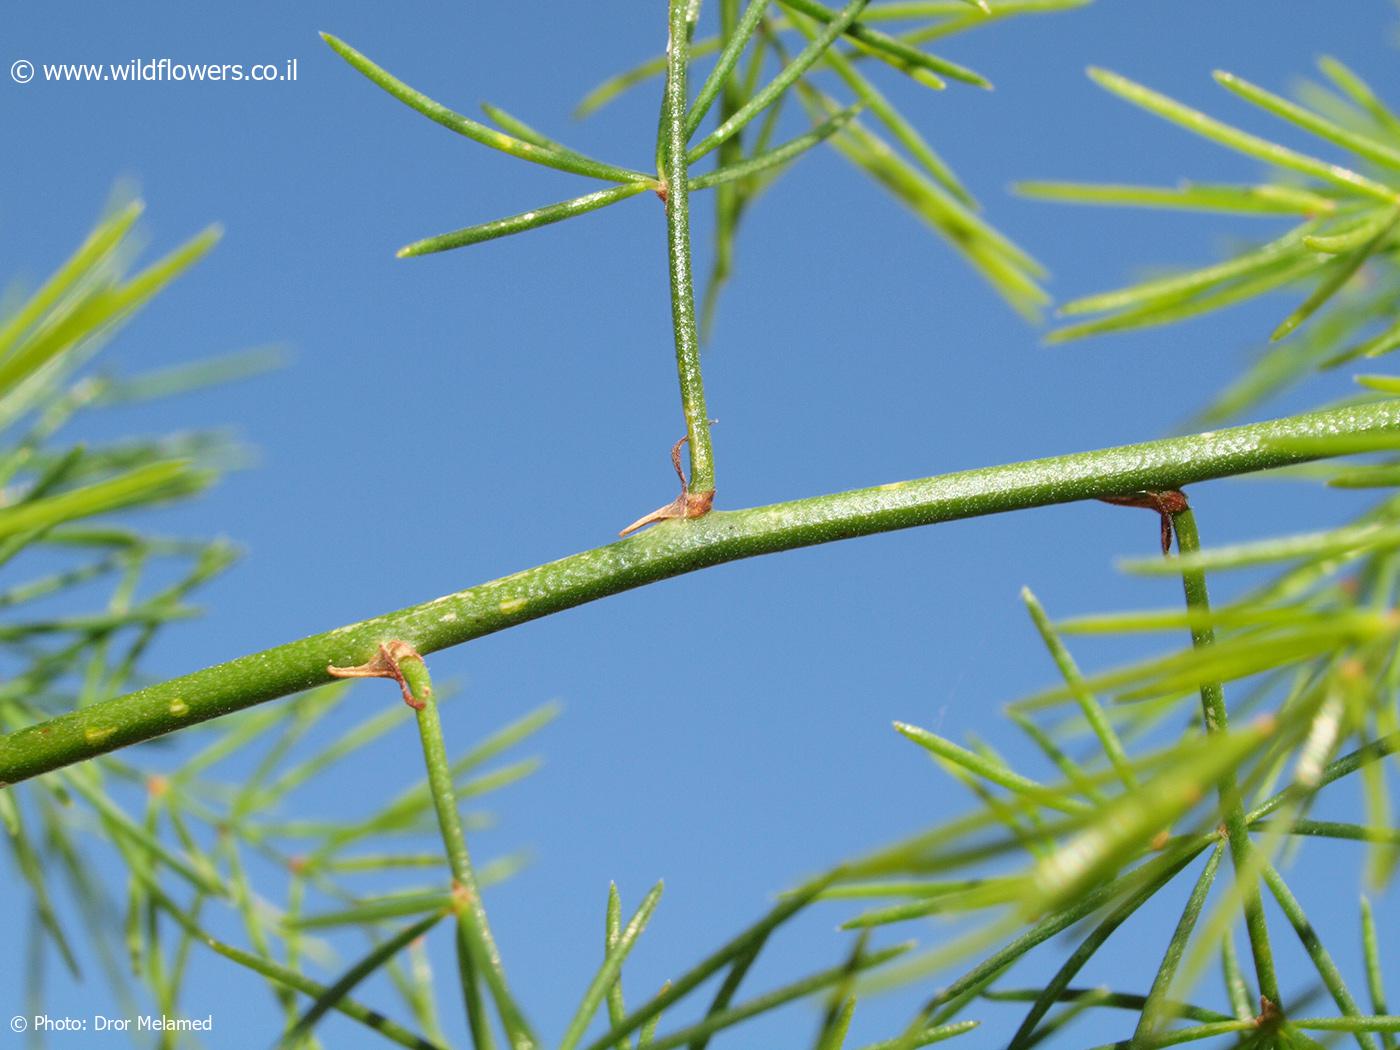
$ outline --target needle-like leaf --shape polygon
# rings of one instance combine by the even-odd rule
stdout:
[[[1089,68],[1089,76],[1104,89],[1169,121],[1227,147],[1277,166],[1297,171],[1386,203],[1394,204],[1400,196],[1400,192],[1349,169],[1298,152],[1228,125],[1117,74],[1099,68]]]
[[[653,187],[645,183],[633,182],[546,206],[519,214],[416,241],[399,249],[396,254],[401,258],[424,255],[472,245],[555,223],[625,200]]]
[[[619,979],[622,966],[650,919],[661,897],[663,886],[659,882],[647,895],[606,954],[602,964],[591,982],[560,1043],[560,1050],[574,1050],[580,1041],[602,1002]]]
[[[814,64],[819,60],[844,29],[854,21],[869,0],[852,0],[838,13],[828,12],[827,26],[803,50],[782,68],[776,76],[750,98],[729,118],[687,151],[687,162],[693,163],[719,146],[738,132],[777,100]]]
[[[860,22],[855,22],[841,28],[858,48],[907,73],[928,86],[942,87],[939,75],[984,88],[991,88],[990,82],[970,69],[927,53]],[[840,16],[816,0],[778,0],[782,5],[790,10],[830,25]],[[928,78],[929,73],[936,75],[933,79]]]
[[[1312,217],[1333,212],[1337,206],[1334,200],[1301,188],[1279,185],[1239,186],[1185,182],[1173,187],[1040,181],[1014,182],[1012,191],[1029,198],[1054,202],[1096,205],[1151,207],[1167,209],[1252,215],[1298,215]]]
[[[685,129],[687,137],[692,136],[705,117],[713,103],[725,87],[727,81],[762,20],[772,0],[750,0],[727,39],[714,67],[702,85],[686,114]]]
[[[591,161],[574,152],[560,153],[493,129],[454,111],[403,83],[345,42],[327,33],[321,33],[322,39],[348,63],[372,82],[400,101],[445,127],[478,143],[522,159],[582,176],[624,183],[654,181],[652,176],[601,162]]]
[[[753,176],[786,163],[828,138],[846,125],[859,111],[859,106],[853,106],[836,114],[810,131],[751,158],[732,165],[721,167],[712,172],[690,179],[689,186],[692,191],[712,188]]]
[[[1400,151],[1370,136],[1351,131],[1311,111],[1231,73],[1216,70],[1213,78],[1228,90],[1272,113],[1330,142],[1380,165],[1400,171]]]
[[[824,61],[850,88],[865,107],[914,158],[923,170],[964,204],[976,208],[976,202],[951,169],[914,128],[870,81],[860,74],[852,61],[833,48],[827,51]],[[798,29],[810,40],[815,38],[817,32],[814,25],[795,13],[792,20]]]

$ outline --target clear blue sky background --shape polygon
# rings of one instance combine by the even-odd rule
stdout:
[[[82,237],[118,178],[134,179],[147,201],[152,248],[163,251],[213,219],[226,225],[224,244],[114,344],[109,362],[135,371],[274,342],[293,351],[287,369],[231,387],[92,421],[93,435],[230,424],[260,455],[193,506],[161,515],[162,531],[228,535],[247,548],[246,561],[206,593],[207,618],[169,631],[149,667],[170,675],[432,597],[609,540],[620,526],[673,495],[667,450],[681,432],[668,315],[662,209],[651,196],[528,235],[423,260],[395,260],[401,243],[584,192],[579,181],[481,149],[410,112],[351,71],[315,34],[328,29],[435,97],[466,112],[488,99],[589,152],[642,168],[652,155],[657,90],[641,89],[581,126],[568,116],[577,98],[604,76],[660,49],[665,35],[661,0],[579,4],[51,3],[6,6],[0,64],[171,59],[189,62],[300,62],[296,84],[0,84],[0,274],[40,278]],[[1153,549],[1155,522],[1094,503],[950,525],[729,565],[588,606],[435,656],[436,677],[462,683],[446,727],[454,749],[555,696],[567,712],[534,744],[546,767],[494,803],[501,825],[475,842],[483,860],[528,846],[534,865],[487,898],[510,973],[542,1030],[557,1038],[597,961],[606,884],[616,879],[630,908],[662,876],[667,894],[627,976],[634,1000],[726,937],[799,876],[958,811],[964,796],[889,727],[896,717],[1026,754],[997,708],[1054,676],[1016,597],[1030,583],[1055,615],[1174,602],[1172,583],[1123,578],[1112,559]],[[750,215],[705,365],[724,508],[1165,435],[1240,369],[1288,304],[1280,298],[1176,328],[1051,350],[935,237],[833,154],[819,151],[796,165]],[[880,81],[985,202],[989,217],[1049,265],[1059,299],[1119,284],[1143,265],[1215,259],[1229,235],[1259,235],[1275,225],[1020,202],[1005,191],[1012,178],[1249,180],[1257,166],[1161,123],[1094,88],[1083,67],[1101,64],[1252,128],[1313,148],[1214,87],[1209,71],[1220,66],[1280,90],[1332,52],[1396,98],[1395,6],[1383,0],[1103,0],[1079,12],[1002,24],[950,42],[943,51],[989,75],[997,90],[924,93],[893,78]],[[364,813],[420,771],[408,725],[299,800],[300,816]],[[203,956],[187,1004],[216,1016],[215,1047],[268,1045],[278,1019],[261,984]],[[1340,959],[1355,964],[1355,883],[1349,845],[1306,847],[1298,883]],[[1207,541],[1241,540],[1279,529],[1285,489],[1228,482],[1193,491]],[[840,956],[835,910],[796,926],[752,976],[754,990]],[[1143,943],[1161,943],[1185,886],[1081,980],[1133,983]],[[805,1006],[719,1046],[807,1046],[816,1016]],[[54,969],[55,1013],[114,1009],[98,986],[76,987]],[[1320,492],[1286,506],[1298,528],[1342,519],[1348,499]],[[875,1001],[856,1018],[859,1039],[889,1035],[913,998]],[[18,1011],[19,951],[0,951],[0,1017]],[[1313,404],[1347,388],[1342,375],[1268,407],[1269,415]],[[348,706],[361,715],[394,701],[387,688],[363,687]],[[17,931],[25,894],[3,893],[0,925]],[[1127,1032],[1088,1024],[1057,1045],[1076,1046]],[[359,1045],[359,1031],[330,1018],[329,1046]],[[433,958],[450,981],[449,938],[436,936]]]

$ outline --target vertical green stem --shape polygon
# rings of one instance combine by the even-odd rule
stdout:
[[[459,923],[455,932],[456,953],[468,1024],[473,1050],[495,1050],[495,1043],[483,1000],[476,966],[472,956],[472,949],[463,924]]]
[[[687,108],[686,76],[688,61],[688,0],[670,0],[669,39],[667,58],[667,79],[663,107],[663,128],[666,146],[662,152],[664,169],[660,174],[666,186],[668,249],[673,324],[681,398],[686,421],[690,463],[689,493],[708,494],[716,489],[709,428],[699,356],[699,343],[694,301],[689,218],[686,112]]]
[[[425,662],[411,657],[401,660],[400,671],[419,706],[417,716],[429,787],[453,878],[457,907],[458,930],[467,950],[458,954],[463,966],[464,994],[471,1027],[479,1039],[484,1024],[474,990],[478,974],[486,982],[513,1050],[531,1050],[539,1044],[508,989],[499,953],[491,933],[473,869],[456,800],[451,764],[445,745],[439,713]]]
[[[1261,996],[1281,1010],[1282,1005],[1255,865],[1251,863],[1252,847],[1236,780],[1232,772],[1220,780],[1219,787],[1220,805],[1236,876],[1250,881],[1243,889],[1243,910]],[[1204,571],[1190,570],[1182,573],[1187,610],[1202,617],[1191,628],[1193,647],[1201,650],[1215,645],[1215,632],[1208,620],[1210,604]],[[1225,732],[1229,725],[1222,683],[1210,682],[1201,684],[1200,692],[1207,733]],[[1171,515],[1181,555],[1194,553],[1200,549],[1199,536],[1193,512],[1189,507]]]

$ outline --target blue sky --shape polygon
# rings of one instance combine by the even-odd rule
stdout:
[[[287,368],[231,387],[91,420],[94,437],[228,424],[258,455],[195,505],[161,514],[161,531],[229,536],[246,549],[244,563],[206,592],[207,616],[169,631],[149,667],[171,675],[451,591],[610,540],[618,528],[674,494],[667,452],[682,430],[671,344],[662,210],[652,196],[523,236],[422,260],[394,259],[405,242],[585,192],[573,178],[495,155],[420,118],[356,75],[316,37],[330,30],[424,91],[465,112],[486,99],[593,154],[644,169],[652,155],[658,91],[643,87],[581,125],[569,110],[594,83],[664,45],[663,3],[525,4],[77,4],[9,5],[0,62],[299,62],[295,84],[0,84],[7,162],[0,166],[0,272],[5,280],[43,276],[79,241],[119,180],[139,186],[153,250],[162,251],[214,220],[226,227],[224,243],[115,342],[107,362],[133,371],[272,343],[290,352]],[[660,877],[667,894],[627,978],[636,998],[734,931],[798,876],[957,812],[961,794],[889,727],[895,718],[1020,749],[997,709],[1054,676],[1016,597],[1029,583],[1055,615],[1174,602],[1172,583],[1122,577],[1114,557],[1151,551],[1156,525],[1143,514],[1078,504],[852,542],[721,567],[568,612],[435,656],[434,676],[461,684],[446,729],[456,747],[554,697],[566,713],[534,743],[546,766],[494,803],[501,825],[475,843],[483,859],[528,847],[534,864],[487,899],[511,975],[543,1031],[557,1037],[595,965],[607,882],[616,879],[630,907]],[[1176,328],[1051,349],[928,231],[829,151],[817,151],[790,170],[749,215],[705,363],[722,507],[728,508],[1165,435],[1243,366],[1289,303],[1280,297]],[[890,77],[884,87],[986,204],[987,216],[1049,266],[1058,299],[1119,284],[1149,264],[1215,259],[1228,238],[1269,232],[1274,224],[1074,208],[1017,200],[1006,185],[1030,177],[1155,182],[1251,179],[1256,165],[1167,126],[1093,87],[1083,68],[1102,64],[1247,127],[1311,147],[1213,86],[1218,66],[1282,90],[1331,52],[1395,96],[1397,9],[1385,0],[1276,0],[1273,4],[1101,0],[1083,11],[1001,24],[946,44],[945,53],[989,75],[997,90],[927,93]],[[1207,543],[1257,536],[1342,519],[1352,500],[1241,481],[1193,491]],[[415,737],[407,727],[301,800],[309,814],[357,813],[418,774]],[[206,958],[190,995],[222,1019],[209,1046],[269,1043],[277,1015],[256,981],[238,986]],[[833,911],[798,926],[754,975],[754,989],[840,955]],[[1300,893],[1337,922],[1336,955],[1352,960],[1354,884],[1309,866],[1311,846],[1299,862]],[[797,1008],[730,1046],[806,1046],[816,1015]],[[909,1002],[894,996],[857,1015],[859,1038],[885,1036]],[[1267,415],[1309,406],[1347,389],[1337,375],[1270,405]],[[17,953],[0,954],[0,1016],[17,1010]],[[79,1012],[105,1000],[53,973],[55,1002]],[[393,700],[388,690],[363,687],[349,705],[360,717]],[[697,266],[707,269],[708,202],[698,202]],[[8,927],[23,905],[5,894],[0,919]],[[328,1020],[330,1046],[359,1036]],[[433,958],[447,975],[451,948],[441,937]],[[1167,912],[1136,928],[1156,937]]]

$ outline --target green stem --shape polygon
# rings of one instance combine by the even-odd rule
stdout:
[[[425,662],[410,657],[400,662],[400,670],[418,704],[417,717],[429,787],[453,879],[459,934],[466,942],[466,950],[458,959],[472,970],[462,974],[469,1023],[476,1029],[480,1027],[479,1005],[470,987],[478,975],[485,981],[514,1050],[530,1050],[538,1043],[509,991],[496,944],[492,936],[469,853],[457,803],[451,760],[448,756],[437,705]]]
[[[1183,485],[1311,460],[1327,451],[1284,443],[1326,436],[1391,434],[1400,430],[1400,399],[1334,409],[1197,435],[967,471],[739,511],[718,512],[687,522],[665,522],[630,538],[526,570],[418,605],[240,658],[25,727],[0,737],[0,783],[10,784],[79,761],[330,681],[327,665],[353,666],[370,660],[383,642],[400,638],[425,654],[617,593],[721,563],[860,536],[997,513]]]
[[[1355,1001],[1334,961],[1323,945],[1306,913],[1278,872],[1271,864],[1264,864],[1262,878],[1295,931],[1305,951],[1314,964],[1322,981],[1344,1016],[1360,1021],[1364,1014]],[[1353,1028],[1352,1032],[1361,1050],[1379,1050],[1376,1041],[1363,1029]]]
[[[1220,779],[1218,788],[1221,808],[1236,876],[1250,881],[1243,889],[1243,910],[1261,996],[1282,1010],[1282,1002],[1271,950],[1268,930],[1255,868],[1251,861],[1252,845],[1235,774],[1230,773]],[[1182,575],[1187,610],[1201,616],[1191,631],[1195,649],[1211,648],[1215,643],[1214,627],[1210,624],[1210,606],[1205,574],[1199,570],[1186,570]],[[1207,733],[1224,733],[1228,727],[1228,715],[1221,682],[1205,682],[1199,687]],[[1193,512],[1189,507],[1172,515],[1179,553],[1184,556],[1200,551],[1199,536]]]
[[[694,302],[689,223],[688,143],[686,76],[688,61],[688,0],[670,0],[670,34],[667,58],[667,80],[663,106],[663,122],[666,146],[663,155],[663,178],[667,192],[667,236],[674,336],[683,411],[685,415],[690,459],[690,475],[686,491],[697,494],[712,493],[716,487],[709,427],[699,356],[699,342]]]

